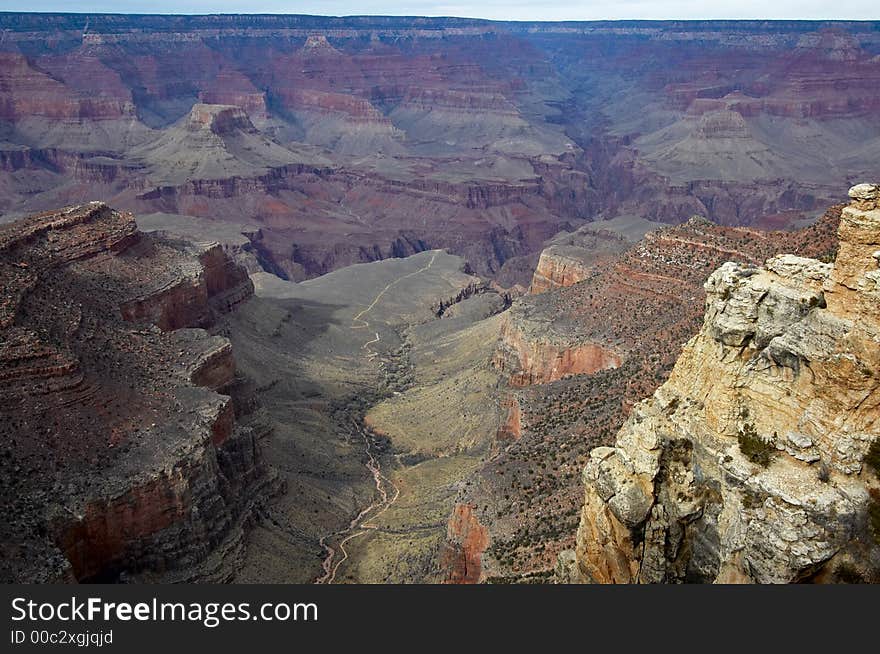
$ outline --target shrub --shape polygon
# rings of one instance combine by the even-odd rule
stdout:
[[[854,567],[847,563],[841,563],[834,571],[832,579],[835,583],[848,584],[864,584],[866,581],[861,573]]]
[[[742,499],[743,507],[747,509],[755,509],[761,507],[767,497],[747,488],[743,494]]]
[[[753,423],[746,423],[743,427],[738,437],[739,448],[742,454],[750,461],[763,467],[767,467],[770,463],[776,451],[773,445],[768,441],[758,435]]]
[[[872,442],[867,454],[864,459],[864,463],[871,467],[876,474],[880,475],[880,437],[876,437]]]
[[[880,545],[880,492],[873,490],[870,493],[870,497],[867,508],[869,529],[876,543]]]

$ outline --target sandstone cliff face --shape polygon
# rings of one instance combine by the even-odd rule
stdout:
[[[502,324],[501,333],[501,341],[493,359],[494,366],[502,372],[509,374],[508,381],[511,386],[517,387],[549,383],[573,375],[592,374],[602,370],[614,369],[622,364],[622,356],[614,348],[600,343],[556,343],[551,339],[538,336],[527,337],[512,324],[508,317]]]
[[[529,292],[534,294],[544,292],[553,288],[570,286],[585,279],[591,270],[591,266],[580,257],[572,256],[563,251],[548,248],[542,251],[530,285]]]
[[[447,539],[441,557],[442,567],[448,572],[444,583],[461,584],[471,584],[481,581],[482,569],[481,562],[483,553],[489,544],[489,533],[486,527],[481,525],[473,507],[468,504],[457,504],[447,525]]]
[[[256,443],[267,429],[240,391],[230,342],[222,336],[210,336],[204,329],[253,292],[247,274],[229,261],[218,245],[194,246],[161,241],[139,233],[131,215],[118,213],[98,202],[35,216],[3,227],[0,234],[0,425],[5,455],[0,461],[4,523],[0,532],[0,546],[4,553],[0,579],[25,581],[222,579],[228,572],[226,562],[240,550],[243,530],[262,487],[272,480]]]
[[[595,448],[583,473],[586,492],[577,539],[577,572],[588,580],[605,583],[704,581],[778,583],[848,576],[876,577],[880,559],[877,537],[870,525],[868,508],[879,486],[876,471],[863,462],[871,444],[880,434],[880,197],[877,186],[861,185],[850,190],[854,201],[841,212],[839,251],[833,265],[790,255],[773,256],[762,268],[727,262],[706,281],[706,313],[702,330],[685,347],[667,382],[634,409],[612,447]]]

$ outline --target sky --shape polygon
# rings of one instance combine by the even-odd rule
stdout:
[[[396,15],[473,17],[501,20],[604,20],[627,19],[719,19],[723,18],[880,20],[880,2],[875,0],[700,0],[487,0],[471,3],[454,0],[399,1],[395,0],[315,0],[311,1],[275,0],[1,0],[0,9],[7,11],[30,11],[100,13],[287,13],[330,15]]]

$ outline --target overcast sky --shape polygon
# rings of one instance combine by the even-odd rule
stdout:
[[[471,3],[454,0],[439,1],[345,0],[298,1],[292,0],[3,0],[0,9],[8,11],[59,11],[93,13],[293,13],[327,15],[350,15],[361,14],[477,17],[504,20],[678,19],[741,18],[786,19],[880,19],[880,0],[715,0],[711,3],[704,0],[552,0],[487,0]]]

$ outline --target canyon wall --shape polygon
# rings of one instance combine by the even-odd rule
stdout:
[[[542,251],[529,288],[529,293],[541,293],[553,288],[570,286],[583,280],[588,276],[591,268],[581,257],[555,249],[548,248]]]
[[[545,582],[557,564],[557,554],[574,557],[575,539],[584,493],[580,474],[593,448],[608,446],[640,400],[654,392],[666,380],[684,344],[700,330],[705,296],[703,285],[713,270],[730,260],[751,268],[781,252],[830,260],[836,250],[841,205],[832,206],[814,225],[795,231],[768,231],[720,226],[698,217],[674,227],[641,226],[655,229],[617,254],[611,252],[591,261],[591,273],[581,282],[519,297],[502,317],[504,333],[493,358],[506,380],[498,399],[501,408],[495,454],[486,462],[458,501],[472,505],[477,518],[489,531],[491,542],[481,557],[482,581]],[[562,351],[576,353],[592,343],[619,356],[620,365],[578,374],[550,375]],[[552,344],[551,365],[529,367],[536,375],[525,374],[520,361],[533,361]],[[630,229],[634,223],[594,224],[592,229]],[[583,233],[565,236],[564,246],[576,246]]]
[[[603,370],[617,368],[621,365],[622,357],[614,348],[600,343],[587,343],[554,342],[548,334],[525,334],[513,324],[514,318],[508,316],[501,326],[501,341],[492,362],[498,370],[508,375],[508,383],[514,387],[548,383],[573,375],[590,374]]]
[[[880,489],[876,453],[880,431],[880,268],[880,188],[861,184],[850,190],[852,201],[841,213],[837,258],[830,264],[791,255],[774,256],[762,267],[727,262],[706,281],[706,315],[700,333],[687,343],[668,380],[648,399],[635,407],[613,446],[594,448],[583,474],[586,491],[577,538],[575,577],[602,583],[639,583],[684,581],[782,583],[807,580],[828,581],[876,580],[880,566],[880,529],[876,517]]]
[[[591,221],[634,216],[675,225],[699,214],[721,224],[785,228],[814,217],[831,202],[838,185],[872,171],[876,147],[880,42],[873,22],[656,22],[529,24],[452,19],[274,16],[193,17],[2,14],[4,37],[0,45],[0,219],[5,221],[89,197],[141,214],[166,213],[256,225],[262,234],[258,259],[265,270],[299,281],[349,265],[440,248],[464,257],[474,271],[509,286],[526,285],[547,239]],[[581,265],[547,255],[533,283],[536,293],[583,278]]]
[[[131,215],[114,211],[99,202],[33,216],[0,228],[0,277],[2,284],[0,406],[5,453],[2,472],[4,514],[2,578],[10,581],[171,580],[224,579],[241,548],[245,524],[273,478],[257,445],[267,429],[240,385],[230,341],[195,327],[208,328],[254,291],[246,272],[234,265],[217,245],[194,246],[154,239],[139,232]]]

